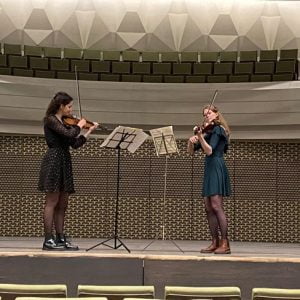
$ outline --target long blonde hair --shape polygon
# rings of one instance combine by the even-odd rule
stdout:
[[[204,110],[207,109],[213,111],[215,113],[217,113],[217,118],[216,116],[215,122],[217,125],[221,125],[225,130],[226,133],[229,139],[229,137],[231,133],[231,131],[225,119],[219,110],[215,105],[205,105],[202,110],[203,115],[204,117]]]

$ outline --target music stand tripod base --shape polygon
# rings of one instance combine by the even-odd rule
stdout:
[[[162,240],[165,240],[165,213],[166,201],[167,181],[167,177],[168,159],[170,154],[179,152],[177,146],[174,134],[173,133],[173,128],[174,127],[170,126],[160,128],[151,130],[150,131],[155,147],[157,156],[165,155],[165,164],[164,181],[163,204],[163,210],[162,225],[160,226],[162,229]],[[182,249],[172,240],[170,241],[183,253]],[[159,238],[155,238],[149,245],[144,248],[145,251],[154,241]]]
[[[98,246],[103,245],[108,247],[112,249],[117,249],[122,246],[130,253],[129,249],[121,240],[118,235],[119,198],[120,174],[120,155],[121,149],[131,151],[129,152],[134,153],[138,148],[146,139],[149,136],[140,129],[132,128],[128,127],[118,126],[107,138],[101,145],[101,147],[113,148],[117,150],[117,192],[116,199],[115,216],[114,233],[112,237],[105,240],[85,250],[88,251]],[[111,240],[115,241],[114,242],[114,247],[106,243]]]

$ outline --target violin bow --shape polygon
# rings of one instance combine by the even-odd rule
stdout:
[[[75,63],[75,76],[77,91],[77,96],[78,102],[79,114],[81,120],[82,118],[82,112],[80,98],[79,82],[78,79],[77,66]]]
[[[208,111],[212,109],[211,108],[213,105],[218,93],[218,90],[215,90],[213,97],[209,106]]]
[[[79,116],[81,120],[82,118],[82,113],[80,97],[79,82],[78,77],[77,66],[76,63],[74,68],[75,74],[75,76],[77,91],[78,106],[79,110]],[[105,130],[109,130],[104,126],[99,124],[99,128]]]

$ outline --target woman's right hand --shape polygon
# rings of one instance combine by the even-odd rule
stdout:
[[[86,120],[85,119],[81,119],[77,124],[81,129],[86,125]]]

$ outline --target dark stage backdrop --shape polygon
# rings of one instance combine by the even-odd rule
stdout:
[[[203,170],[203,154],[199,153],[192,157],[186,151],[186,140],[178,140],[179,154],[173,155],[168,159],[166,200],[165,209],[163,204],[165,157],[157,157],[152,140],[148,140],[133,154],[126,151],[121,152],[120,168],[121,172],[119,202],[119,233],[121,238],[150,239],[162,236],[161,224],[165,211],[165,233],[167,239],[182,239],[186,240],[209,239],[209,234],[202,199],[200,195]],[[232,141],[226,160],[232,180],[232,196],[225,199],[225,207],[229,220],[229,232],[231,240],[240,241],[285,242],[300,242],[300,200],[299,196],[300,176],[300,142],[258,141]],[[20,136],[0,135],[0,236],[39,236],[43,235],[42,216],[44,195],[37,190],[37,184],[41,159],[46,150],[44,138],[39,136]],[[68,234],[74,237],[110,237],[113,231],[117,181],[117,154],[115,150],[99,148],[103,139],[89,139],[85,146],[80,149],[72,151],[76,193],[71,196],[66,225]]]

